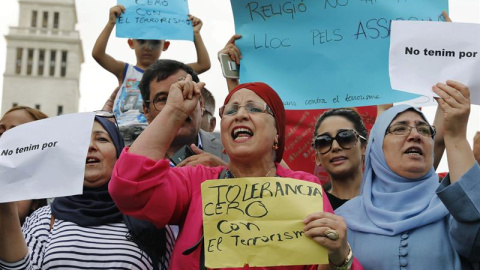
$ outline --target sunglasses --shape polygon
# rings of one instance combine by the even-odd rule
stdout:
[[[321,154],[326,154],[331,150],[334,139],[342,149],[349,149],[354,146],[357,142],[359,138],[360,138],[366,141],[367,139],[363,136],[359,134],[354,130],[343,130],[338,132],[336,136],[332,137],[327,134],[319,135],[314,138],[312,144],[315,150]]]

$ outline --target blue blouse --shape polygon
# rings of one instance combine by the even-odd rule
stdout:
[[[477,163],[455,183],[451,185],[449,175],[444,178],[437,190],[437,195],[448,209],[450,214],[443,219],[420,227],[391,236],[359,232],[348,229],[348,240],[355,256],[365,269],[453,269],[457,270],[466,269],[477,269],[480,261],[480,168]],[[349,216],[344,216],[348,226]],[[338,213],[342,215],[340,206]]]

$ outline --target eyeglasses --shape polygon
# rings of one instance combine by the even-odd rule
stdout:
[[[389,126],[386,131],[386,134],[390,133],[395,135],[408,136],[411,132],[413,128],[415,128],[419,134],[425,137],[429,137],[434,138],[436,131],[434,127],[427,124],[423,124],[416,126],[411,126],[404,124],[396,124]]]
[[[98,111],[94,111],[95,115],[100,117],[107,118],[117,126],[118,129],[118,125],[115,114],[112,112],[101,110],[96,110]]]
[[[315,150],[321,154],[326,154],[331,150],[332,146],[334,140],[336,140],[339,145],[342,149],[349,149],[357,144],[358,138],[360,138],[366,141],[367,139],[363,136],[359,134],[354,130],[343,130],[338,132],[336,136],[332,137],[327,134],[319,135],[314,138],[312,144]]]
[[[156,96],[153,100],[145,100],[145,103],[152,103],[154,107],[157,111],[161,111],[166,104],[167,100],[167,96],[166,95]]]
[[[273,116],[274,116],[273,112],[266,103],[256,102],[251,101],[244,104],[246,105],[241,106],[237,103],[229,104],[223,106],[219,108],[219,111],[220,117],[227,116],[232,116],[237,114],[241,107],[244,107],[246,111],[250,114],[265,113],[267,113]]]

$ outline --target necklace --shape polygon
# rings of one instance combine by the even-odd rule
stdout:
[[[228,169],[227,168],[226,177],[227,178],[236,178],[236,177],[233,173],[233,172]],[[268,177],[268,176],[270,173],[275,167],[274,165],[265,175],[264,177]]]

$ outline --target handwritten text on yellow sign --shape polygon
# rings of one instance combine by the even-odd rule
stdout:
[[[206,266],[212,268],[230,267],[255,266],[300,265],[323,264],[328,263],[327,251],[304,234],[303,227],[303,219],[311,213],[323,211],[323,201],[321,185],[314,183],[296,179],[273,177],[264,177],[260,178],[240,178],[224,180],[212,180],[202,183],[203,219],[204,226]]]

